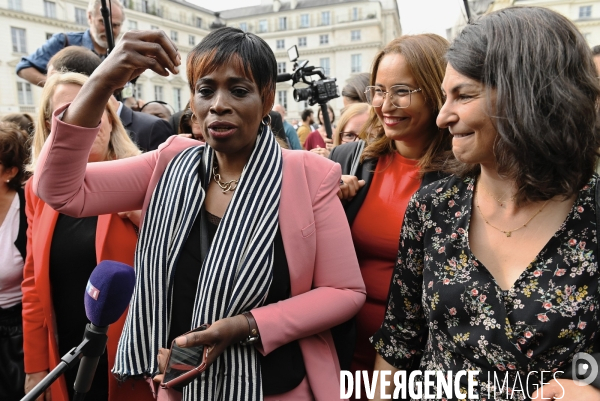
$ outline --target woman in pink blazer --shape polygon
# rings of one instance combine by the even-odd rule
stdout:
[[[296,153],[279,148],[265,118],[273,104],[277,71],[275,57],[267,44],[260,37],[232,28],[223,28],[210,33],[188,56],[187,70],[192,96],[190,105],[205,134],[206,144],[174,136],[157,150],[130,159],[86,165],[86,159],[100,116],[94,105],[106,103],[112,92],[148,68],[164,76],[177,71],[181,60],[174,44],[160,31],[128,33],[90,79],[70,106],[55,111],[52,133],[40,157],[34,187],[41,198],[60,212],[82,216],[142,209],[142,221],[136,253],[137,281],[113,372],[120,377],[157,375],[170,341],[175,339],[180,346],[208,345],[208,369],[183,389],[183,399],[193,400],[247,399],[252,400],[339,400],[339,364],[329,328],[350,319],[361,307],[366,297],[347,221],[337,195],[341,172],[338,165],[308,152]],[[182,336],[185,332],[206,322],[212,325],[208,330]]]

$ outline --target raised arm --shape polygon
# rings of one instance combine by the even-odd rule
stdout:
[[[84,85],[63,117],[63,121],[76,126],[92,128],[97,126],[101,118],[104,109],[97,105],[105,105],[116,90],[122,88],[133,79],[137,77],[148,68],[162,76],[168,76],[170,71],[175,74],[179,72],[178,67],[181,63],[181,58],[175,45],[160,29],[151,31],[132,31],[125,33],[119,43],[107,58],[94,72],[90,78]]]
[[[88,155],[96,136],[104,107],[98,107],[106,104],[113,92],[148,68],[163,76],[176,71],[181,61],[176,48],[162,31],[137,31],[127,33],[110,55],[83,86],[73,102],[67,107],[55,111],[52,124],[52,131],[42,150],[34,177],[34,190],[38,196],[56,210],[77,217],[104,214],[141,209],[158,155],[151,152],[138,157],[103,163],[87,164]]]

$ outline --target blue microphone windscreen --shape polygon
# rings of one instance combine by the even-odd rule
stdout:
[[[117,321],[126,309],[132,296],[135,284],[135,275],[134,270],[131,266],[115,261],[101,261],[93,271],[88,281],[85,293],[85,308],[88,319],[96,326],[101,327],[105,327]]]

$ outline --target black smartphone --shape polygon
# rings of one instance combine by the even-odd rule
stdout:
[[[179,347],[173,339],[167,361],[163,379],[161,383],[161,387],[166,388],[175,388],[180,389],[192,381],[205,370],[207,366],[208,346],[201,345],[183,348]],[[205,324],[184,334],[188,334],[194,332],[206,330],[211,325]]]

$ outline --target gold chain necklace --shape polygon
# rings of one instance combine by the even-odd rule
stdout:
[[[232,180],[225,182],[221,181],[221,177],[219,173],[218,172],[218,165],[215,160],[212,171],[213,177],[214,180],[221,189],[223,194],[228,193],[226,192],[231,191],[233,192],[237,187],[239,181],[239,177],[237,180]]]
[[[481,216],[486,224],[499,231],[506,235],[506,237],[511,237],[513,232],[517,231],[525,227],[542,211],[549,201],[548,199],[537,212],[522,225],[520,227],[510,230],[503,230],[491,224],[485,217],[480,209],[476,194],[475,195],[475,200],[476,206]]]
[[[497,202],[501,207],[504,206],[504,195],[506,195],[506,193],[500,198],[496,198],[491,192],[486,189],[488,188],[483,187],[487,194],[497,201]],[[514,201],[515,200],[515,196],[514,195],[509,198],[510,201]],[[480,185],[481,187],[481,184]]]

